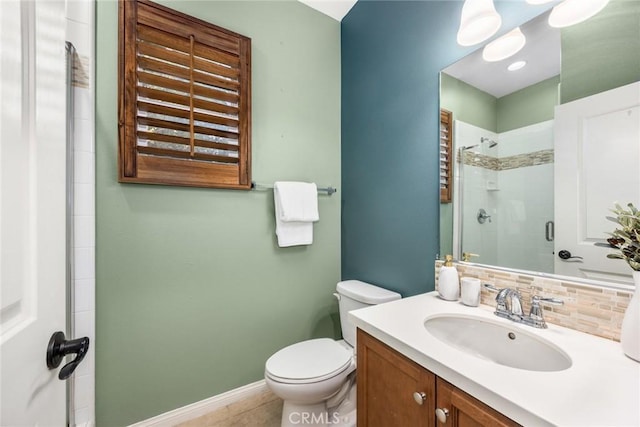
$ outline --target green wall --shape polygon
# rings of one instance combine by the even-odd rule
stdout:
[[[628,84],[640,80],[640,0],[612,0],[601,12],[589,20],[577,25],[562,30],[562,59],[561,102],[565,103]]]
[[[319,196],[320,221],[314,225],[314,244],[308,247],[278,248],[274,233],[272,191],[239,191],[124,184],[117,183],[117,1],[97,1],[96,202],[97,206],[96,287],[96,415],[98,427],[130,424],[262,379],[265,360],[273,353],[287,344],[314,337],[339,337],[337,306],[332,294],[340,277],[340,196]],[[162,1],[164,4],[252,38],[253,139],[253,180],[267,184],[277,180],[303,180],[331,186],[340,184],[340,23],[298,2],[244,1],[240,2]]]
[[[454,120],[460,120],[472,125],[477,126],[495,133],[498,120],[497,113],[497,98],[447,74],[441,73],[440,98],[440,103],[441,107],[452,112]]]
[[[553,119],[554,108],[558,102],[558,85],[561,77],[556,76],[500,98],[497,98],[466,83],[445,74],[441,72],[440,102],[441,108],[454,112],[454,120],[460,120],[493,132],[501,133],[507,131]]]
[[[551,78],[535,84],[523,89],[505,96],[498,99],[496,104],[497,112],[497,133],[505,132],[538,123],[554,119],[554,108],[558,103],[558,87],[560,80],[559,75]]]
[[[439,254],[441,259],[443,259],[445,255],[449,254],[453,255],[453,202],[449,203],[440,203],[440,250]]]

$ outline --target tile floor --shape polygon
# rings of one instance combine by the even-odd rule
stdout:
[[[281,421],[283,401],[268,390],[260,394],[236,403],[231,404],[215,411],[178,425],[177,427],[275,427],[279,427]]]

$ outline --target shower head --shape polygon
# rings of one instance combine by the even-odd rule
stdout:
[[[481,140],[481,144],[487,142],[489,142],[489,148],[492,148],[498,145],[499,144],[495,141],[485,137],[482,137]]]

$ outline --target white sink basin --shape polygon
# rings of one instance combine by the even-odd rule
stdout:
[[[443,315],[430,318],[425,321],[425,329],[439,340],[457,349],[482,359],[491,361],[498,364],[515,368],[532,371],[561,371],[569,368],[572,363],[570,357],[563,351],[553,344],[533,334],[525,333],[519,328],[511,328],[507,325],[477,317],[454,315]]]

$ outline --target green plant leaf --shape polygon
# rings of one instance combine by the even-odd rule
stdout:
[[[612,233],[605,233],[611,237],[607,239],[607,244],[601,242],[595,243],[596,246],[603,247],[610,247],[617,252],[606,254],[607,258],[614,259],[624,259],[632,269],[638,271],[640,270],[640,212],[632,203],[628,203],[624,209],[617,201],[614,205],[615,208],[610,211],[616,215],[615,217],[607,216],[605,218],[610,221],[619,224],[619,228],[614,229]]]

